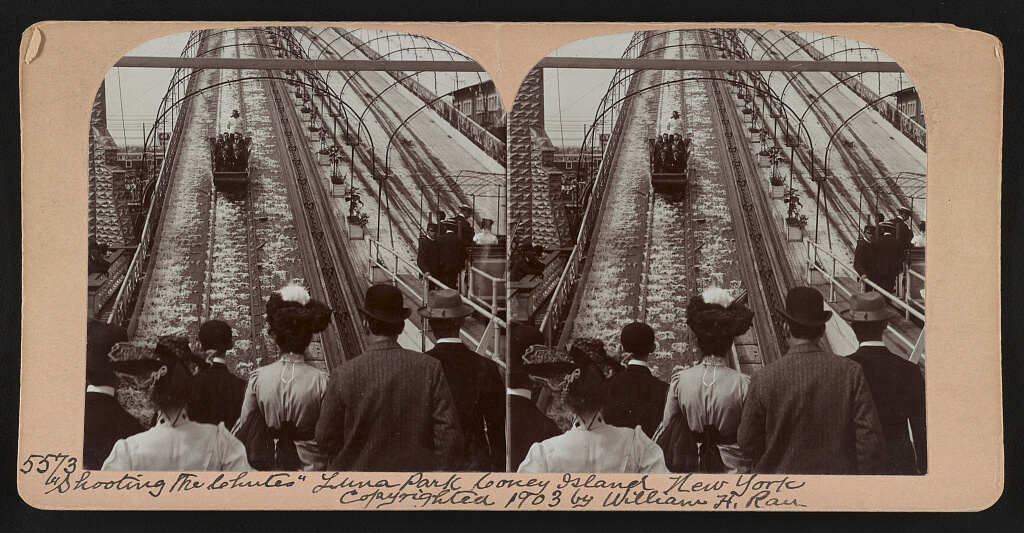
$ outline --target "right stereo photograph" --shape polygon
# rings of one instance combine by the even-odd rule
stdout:
[[[594,37],[560,47],[539,63],[523,82],[508,116],[508,340],[509,469],[517,472],[724,473],[923,475],[928,473],[925,398],[925,320],[926,120],[914,83],[892,58],[870,44],[840,36],[770,29],[651,30]]]

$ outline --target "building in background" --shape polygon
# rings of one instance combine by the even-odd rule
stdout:
[[[501,105],[500,99],[493,81],[488,81],[481,83],[464,87],[453,92],[454,105],[458,111],[486,129],[490,133],[504,142],[506,138],[505,125],[505,113]]]
[[[895,93],[898,110],[922,126],[925,126],[925,121],[919,95],[914,86]]]

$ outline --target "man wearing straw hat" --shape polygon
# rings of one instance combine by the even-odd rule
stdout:
[[[738,433],[738,443],[744,455],[754,460],[753,473],[817,474],[882,474],[885,467],[885,442],[872,397],[860,365],[831,353],[818,345],[833,311],[825,310],[822,294],[812,287],[795,287],[787,293],[785,309],[778,310],[786,321],[789,352],[753,375],[743,407]]]
[[[453,288],[429,291],[426,306],[418,308],[418,314],[426,319],[436,339],[435,347],[426,353],[439,361],[451,391],[462,429],[465,444],[463,456],[456,462],[455,470],[468,471],[505,471],[505,416],[504,385],[495,362],[478,354],[463,344],[460,333],[466,317],[472,314],[473,308],[462,301],[462,297]]]
[[[364,306],[359,308],[368,332],[365,351],[333,371],[328,383],[315,433],[318,444],[330,457],[329,469],[341,471],[396,471],[395,461],[402,462],[402,468],[417,471],[449,470],[461,453],[462,433],[450,390],[438,361],[424,354],[402,348],[397,341],[412,310],[403,306],[403,296],[400,290],[390,284],[375,284],[367,290]]]
[[[886,444],[887,460],[886,473],[893,475],[910,475],[925,474],[927,470],[927,444],[925,406],[925,384],[923,374],[918,366],[890,352],[883,343],[883,335],[890,320],[899,314],[886,304],[885,300],[879,293],[873,292],[861,295],[855,294],[849,300],[849,309],[840,312],[839,316],[849,322],[860,343],[859,349],[847,358],[860,364],[877,409]]]

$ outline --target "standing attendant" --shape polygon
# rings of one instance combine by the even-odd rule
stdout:
[[[613,376],[608,382],[608,392],[603,411],[606,423],[616,426],[630,428],[640,426],[648,437],[653,437],[655,431],[661,422],[669,385],[653,375],[647,362],[648,357],[656,348],[655,333],[649,325],[639,322],[635,322],[626,325],[622,330],[620,338],[623,348],[629,355],[625,370]]]
[[[754,461],[753,473],[824,475],[880,474],[885,471],[886,447],[875,406],[861,366],[855,362],[833,354],[819,346],[832,311],[825,310],[822,294],[812,287],[795,287],[787,293],[785,310],[779,309],[786,321],[790,349],[782,358],[766,366],[752,377],[743,407],[738,433],[738,443],[743,454]]]
[[[670,136],[681,135],[682,131],[682,122],[678,111],[673,111],[671,118],[667,120],[664,132],[670,135]]]
[[[118,380],[114,372],[115,364],[111,360],[109,354],[116,344],[128,340],[127,332],[123,327],[91,320],[87,325],[87,347],[85,411],[84,431],[83,468],[90,470],[99,470],[116,442],[145,430],[137,419],[126,411],[115,398]]]
[[[239,115],[239,111],[237,109],[232,111],[231,117],[227,120],[227,127],[228,133],[232,134],[241,133],[241,120]]]
[[[456,471],[505,471],[505,418],[504,385],[495,362],[478,354],[464,345],[459,335],[466,317],[472,314],[473,308],[464,303],[457,291],[449,289],[429,291],[427,305],[420,308],[418,314],[427,319],[431,330],[437,339],[434,348],[425,353],[440,362],[458,413],[464,439],[464,452],[454,465]]]
[[[895,293],[897,275],[902,271],[904,259],[900,246],[894,235],[893,224],[890,220],[881,225],[879,230],[880,236],[875,242],[875,279],[872,280],[884,290],[890,293]]]
[[[473,238],[474,234],[472,221],[473,215],[473,211],[472,207],[466,204],[459,205],[459,212],[455,218],[457,228],[456,232],[464,247],[468,247],[473,245]]]
[[[533,385],[529,377],[529,370],[548,364],[532,365],[525,364],[523,358],[536,346],[542,346],[545,342],[543,333],[537,328],[513,322],[509,328],[509,355],[508,378],[509,448],[508,452],[512,471],[515,471],[525,458],[531,446],[535,443],[549,439],[562,433],[557,424],[537,408],[533,396]]]
[[[927,471],[927,444],[925,407],[925,383],[920,367],[892,353],[886,348],[882,339],[889,320],[897,316],[897,312],[886,305],[884,298],[877,292],[853,296],[849,300],[850,308],[840,312],[840,317],[849,322],[860,343],[859,349],[847,358],[860,364],[877,409],[886,445],[887,461],[885,474],[893,475],[924,475]]]
[[[912,223],[912,213],[910,209],[903,207],[898,207],[898,215],[894,220],[894,235],[900,246],[900,251],[902,252],[911,247],[911,242],[913,238],[913,234],[908,224]]]
[[[438,266],[437,279],[448,288],[458,289],[458,275],[464,269],[467,256],[466,248],[456,233],[457,227],[455,221],[447,221],[443,224],[442,233],[437,239],[438,257]]]
[[[412,310],[403,307],[403,297],[400,290],[390,284],[376,284],[367,289],[364,306],[359,308],[368,332],[365,352],[333,370],[316,429],[317,440],[330,457],[329,470],[367,472],[388,471],[396,461],[404,468],[419,471],[450,470],[462,455],[462,434],[456,409],[440,363],[430,356],[402,348],[397,341]]]
[[[426,228],[426,232],[419,237],[417,252],[417,265],[425,277],[430,275],[435,277],[440,274],[439,265],[439,251],[437,241],[435,237],[437,233],[437,224],[429,223]],[[429,290],[434,290],[437,284],[430,280],[429,285]]]
[[[194,376],[189,392],[188,411],[192,419],[197,422],[212,424],[224,423],[225,427],[233,427],[239,418],[247,382],[231,373],[226,364],[225,355],[234,345],[231,327],[221,320],[211,320],[201,324],[198,337],[201,346],[205,353],[208,366]]]
[[[877,266],[877,262],[874,243],[875,227],[870,225],[864,226],[864,231],[857,241],[854,254],[854,269],[857,273],[862,285],[862,292],[873,290],[871,287],[862,282],[866,279],[877,283],[878,276],[876,270]]]

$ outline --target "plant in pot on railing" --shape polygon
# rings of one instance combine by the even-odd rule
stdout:
[[[787,191],[783,197],[783,201],[789,205],[786,220],[787,226],[794,228],[803,228],[807,223],[808,219],[806,215],[801,215],[800,212],[802,205],[799,199],[799,193],[792,188]]]
[[[342,160],[342,154],[340,146],[336,145],[333,145],[328,148],[322,148],[319,152],[320,154],[329,156],[331,167],[331,181],[333,185],[340,185],[344,184],[344,177],[339,170],[340,163]]]
[[[365,233],[365,229],[369,221],[369,215],[362,211],[363,204],[361,200],[361,195],[358,188],[353,187],[345,194],[344,199],[349,202],[349,213],[347,218],[350,228],[350,238],[361,239]]]

